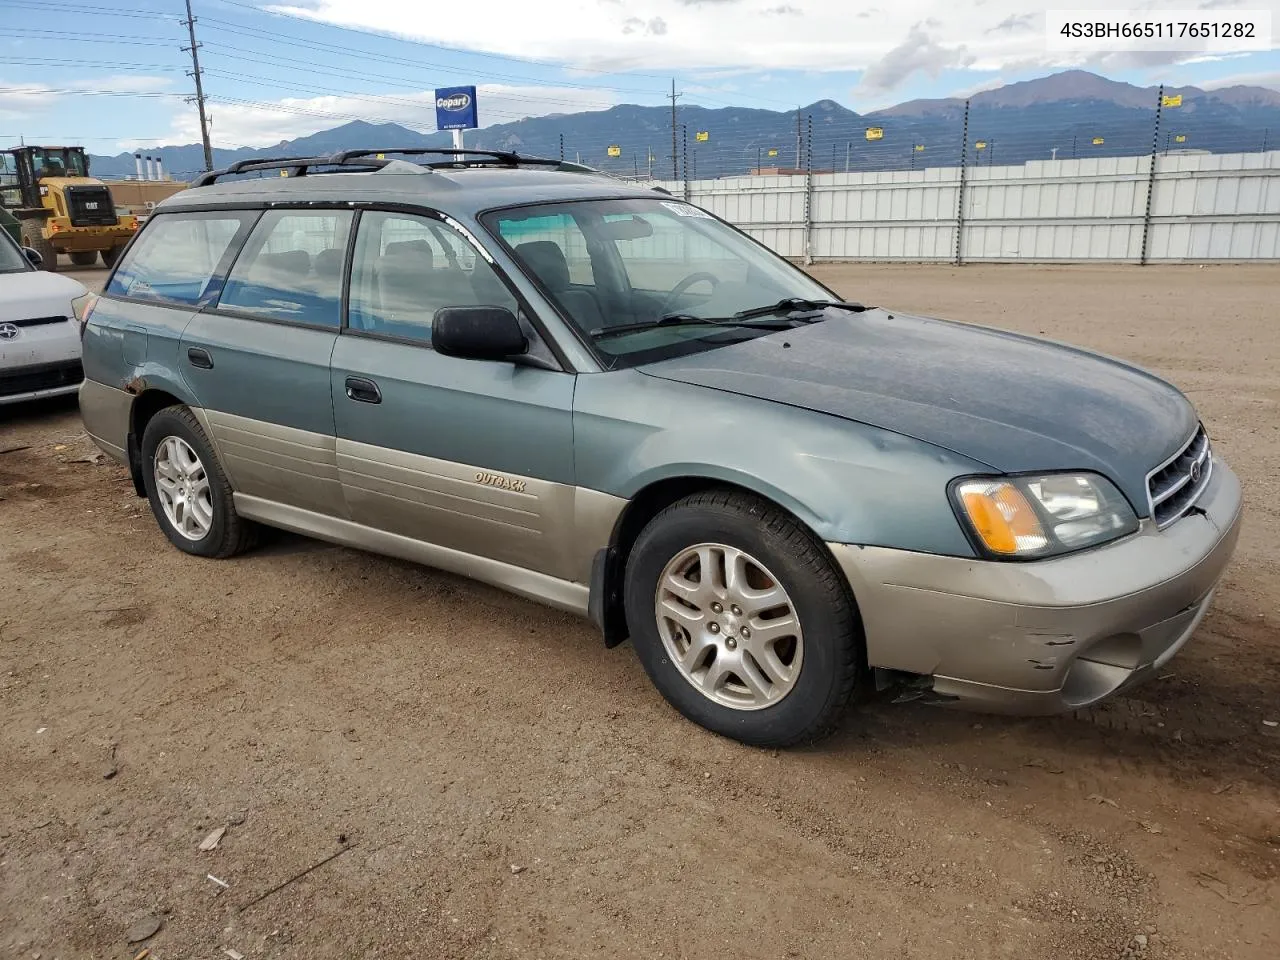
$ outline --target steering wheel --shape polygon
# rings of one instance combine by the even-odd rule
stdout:
[[[661,309],[662,315],[670,312],[673,305],[693,284],[700,282],[709,282],[713,291],[720,284],[720,279],[714,275],[707,272],[694,272],[679,281],[665,297]]]

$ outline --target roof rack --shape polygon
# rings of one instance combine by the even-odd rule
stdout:
[[[422,165],[431,168],[490,164],[515,167],[524,165],[552,167],[562,172],[599,173],[600,171],[585,165],[545,157],[522,155],[515,152],[466,148],[444,148],[411,147],[359,150],[348,150],[333,154],[331,160],[336,163],[344,163],[354,159],[380,155],[421,156],[440,156],[448,159]]]
[[[524,165],[548,167],[564,172],[600,174],[598,170],[585,165],[547,158],[520,155],[515,152],[472,149],[406,147],[350,150],[340,151],[327,156],[254,158],[237,161],[224,168],[199,174],[191,183],[192,188],[210,185],[225,177],[250,172],[276,169],[292,171],[294,177],[306,176],[317,167],[348,167],[367,172],[377,171],[392,163],[388,156],[441,156],[447,158],[433,163],[420,163],[423,168],[434,169],[473,165],[499,165],[513,168]]]
[[[322,166],[345,165],[335,161],[330,157],[312,157],[252,158],[235,162],[224,168],[199,174],[191,183],[192,188],[209,185],[224,177],[249,172],[276,169],[293,171],[292,176],[305,176],[312,167]],[[370,160],[352,165],[374,171],[384,164],[384,161]]]

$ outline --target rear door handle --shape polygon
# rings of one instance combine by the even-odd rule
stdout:
[[[189,361],[194,367],[205,369],[212,369],[214,365],[213,360],[209,352],[202,348],[192,347],[188,349],[187,354]]]
[[[348,377],[345,381],[346,393],[349,399],[354,401],[375,404],[381,404],[382,398],[378,385],[373,381],[365,378],[355,377]]]

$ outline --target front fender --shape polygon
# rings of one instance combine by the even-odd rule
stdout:
[[[825,414],[651,377],[630,370],[579,376],[575,396],[574,423],[577,484],[627,499],[663,480],[694,477],[723,481],[751,490],[790,511],[824,541],[890,547],[970,558],[975,555],[947,500],[947,483],[956,476],[990,470],[982,464],[919,440]]]

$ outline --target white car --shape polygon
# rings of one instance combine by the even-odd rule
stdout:
[[[75,319],[73,301],[88,295],[89,291],[80,283],[66,276],[36,269],[40,258],[35,252],[19,248],[5,231],[0,231],[0,405],[75,393],[83,379],[79,326]]]

